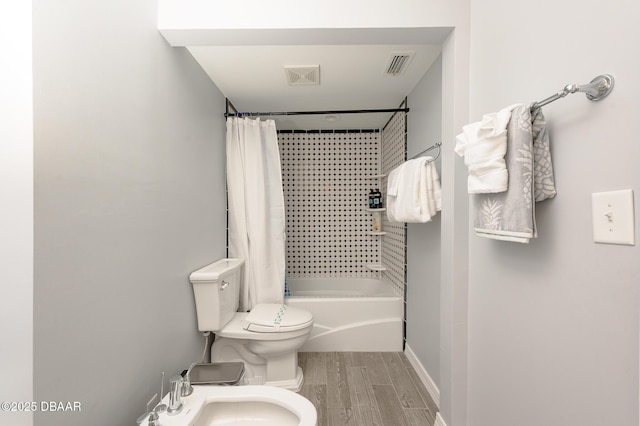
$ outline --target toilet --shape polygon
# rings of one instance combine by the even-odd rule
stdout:
[[[279,387],[299,392],[303,382],[303,370],[298,366],[297,351],[308,340],[313,324],[313,317],[309,311],[280,304],[258,304],[249,312],[236,312],[239,306],[240,282],[244,259],[230,258],[219,260],[194,272],[190,276],[195,298],[198,328],[202,332],[211,332],[215,334],[215,339],[211,349],[211,362],[243,362],[245,366],[245,383],[253,385],[266,385]]]

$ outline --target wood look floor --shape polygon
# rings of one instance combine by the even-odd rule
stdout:
[[[403,352],[303,352],[298,355],[299,363],[304,373],[304,384],[299,393],[311,401],[316,406],[318,417],[318,426],[348,425],[353,426],[433,426],[437,409],[424,386],[405,356]]]

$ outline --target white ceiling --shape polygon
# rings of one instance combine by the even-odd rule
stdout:
[[[354,44],[350,45],[330,45],[188,46],[187,48],[221,91],[240,112],[326,111],[364,109],[382,109],[397,108],[418,82],[440,53],[441,44]],[[323,115],[299,116],[274,116],[278,129],[371,129],[384,127],[391,114],[387,113],[369,114],[341,114],[336,122],[327,121]],[[305,66],[320,65],[320,86],[289,86],[284,69],[285,66]],[[395,76],[386,75],[385,71],[391,54],[415,52],[414,57],[401,75]]]

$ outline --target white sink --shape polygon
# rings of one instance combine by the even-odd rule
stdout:
[[[297,393],[281,388],[269,386],[210,386],[194,385],[194,391],[190,396],[182,398],[183,408],[178,414],[171,416],[165,412],[161,413],[159,421],[162,426],[215,426],[219,425],[240,426],[274,426],[317,426],[317,411],[311,402]],[[149,420],[145,419],[140,425],[146,426]],[[168,404],[168,395],[163,402]]]

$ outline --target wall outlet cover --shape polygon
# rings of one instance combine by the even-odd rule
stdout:
[[[593,237],[594,242],[599,243],[630,245],[635,245],[634,203],[633,198],[633,190],[622,190],[596,193],[592,193]]]

